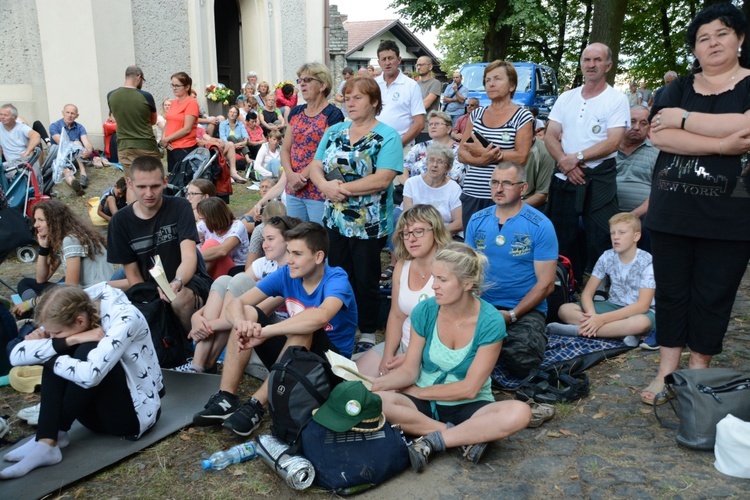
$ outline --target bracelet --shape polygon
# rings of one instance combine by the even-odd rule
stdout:
[[[180,287],[179,291],[181,291],[184,286],[184,283],[182,279],[178,277],[176,277],[171,281],[174,282],[178,282],[180,283]]]
[[[685,128],[686,121],[690,114],[690,112],[689,111],[685,111],[682,116],[681,129],[684,130]]]
[[[48,247],[41,247],[40,245],[38,253],[39,256],[48,256],[50,253],[50,248]]]

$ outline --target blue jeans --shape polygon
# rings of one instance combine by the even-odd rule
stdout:
[[[322,225],[322,221],[324,209],[324,201],[301,198],[288,194],[286,198],[287,210],[287,215],[291,217],[296,217],[306,222],[308,221],[315,222]]]

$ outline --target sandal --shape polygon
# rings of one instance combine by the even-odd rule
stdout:
[[[477,464],[480,460],[486,450],[489,443],[488,442],[479,443],[470,445],[465,445],[461,446],[462,456],[467,460],[473,463]]]
[[[657,379],[654,379],[640,394],[641,402],[650,406],[659,405],[666,403],[670,395],[664,391],[665,386],[664,382]],[[663,394],[666,397],[658,397]]]
[[[392,279],[393,274],[394,270],[394,266],[390,265],[382,272],[381,271],[380,280],[383,281],[388,281]]]

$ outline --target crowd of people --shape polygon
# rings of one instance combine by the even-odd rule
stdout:
[[[484,85],[490,104],[482,107],[469,96],[459,71],[442,93],[431,72],[433,61],[421,56],[417,64],[418,82],[402,72],[399,45],[386,39],[376,50],[381,73],[343,69],[344,83],[336,90],[328,67],[312,62],[299,68],[296,82],[274,90],[251,71],[241,96],[215,130],[226,154],[255,167],[264,183],[260,202],[237,219],[209,181],[197,180],[189,184],[186,199],[164,195],[166,173],[158,147],[166,148],[169,171],[200,143],[196,129],[211,126],[192,95],[192,79],[183,71],[171,75],[174,98],[165,104],[164,130],[158,143],[153,131],[158,115],[152,96],[142,90],[143,72],[136,66],[127,68],[125,85],[108,94],[125,181],[112,188],[107,240],[55,200],[36,205],[33,222],[40,248],[36,276],[18,284],[24,301],[12,311],[20,315],[33,310],[39,327],[12,350],[13,363],[46,362],[38,440],[5,458],[20,462],[0,476],[7,479],[59,460],[73,418],[96,430],[137,437],[156,421],[143,418],[143,408],[113,399],[112,408],[129,407],[115,417],[81,410],[94,399],[115,397],[93,387],[107,383],[140,398],[127,373],[141,366],[127,356],[139,348],[154,349],[142,323],[125,321],[125,316],[143,318],[119,292],[151,278],[149,271],[159,256],[175,299],[164,296],[195,348],[195,355],[179,371],[212,372],[226,347],[219,390],[192,419],[195,426],[220,425],[243,437],[252,433],[265,417],[268,395],[266,383],[244,402],[238,387],[253,352],[268,369],[289,346],[303,346],[322,357],[328,349],[354,359],[382,398],[385,417],[418,439],[408,448],[413,469],[421,473],[432,453],[459,446],[468,460],[478,462],[488,445],[528,426],[533,408],[522,402],[494,402],[488,377],[497,364],[519,379],[541,366],[550,334],[624,340],[627,345],[661,349],[659,371],[639,397],[652,406],[687,346],[690,368],[705,368],[721,350],[736,290],[750,260],[748,193],[747,158],[750,142],[746,117],[750,66],[745,15],[731,4],[717,4],[700,11],[686,30],[697,63],[694,73],[677,78],[669,71],[660,90],[632,89],[635,99],[610,87],[606,79],[613,66],[611,49],[594,42],[582,51],[583,86],[562,93],[544,123],[512,100],[519,79],[511,62],[495,60],[484,68]],[[30,153],[41,137],[19,121],[11,104],[0,106],[0,144],[7,159]],[[581,298],[556,310],[561,322],[547,325],[548,307],[560,254],[571,259]],[[383,342],[375,346],[382,280],[390,281],[392,296]],[[65,106],[62,125],[72,130],[77,111]],[[381,252],[390,242],[391,263],[381,274]],[[60,263],[65,267],[65,286],[50,281]],[[80,375],[84,361],[99,370],[93,380]],[[156,389],[162,381],[158,367],[149,367]],[[83,131],[81,159],[91,149]],[[44,355],[36,360],[26,356],[32,349]],[[106,280],[81,294],[75,290]],[[64,367],[77,362],[80,368],[70,373]]]

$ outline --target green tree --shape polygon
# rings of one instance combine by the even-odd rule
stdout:
[[[612,53],[613,70],[607,75],[607,79],[610,84],[613,84],[617,72],[623,23],[626,12],[628,0],[594,0],[594,15],[589,42],[594,42],[603,43],[609,47]]]
[[[484,27],[475,25],[459,30],[454,30],[446,28],[442,28],[438,31],[437,38],[437,47],[443,54],[441,61],[441,67],[450,77],[450,72],[456,69],[460,69],[464,64],[483,61],[484,51]]]
[[[622,31],[621,51],[623,55],[619,69],[620,73],[627,73],[631,80],[647,82],[651,89],[663,85],[663,74],[672,69],[679,74],[688,74],[693,58],[687,45],[685,35],[688,24],[702,6],[699,0],[630,0]]]
[[[508,46],[513,29],[513,25],[510,21],[515,11],[515,4],[524,4],[525,0],[496,0],[492,1],[480,0],[394,0],[390,6],[397,9],[399,15],[410,20],[410,24],[419,30],[423,31],[442,26],[455,32],[459,32],[471,27],[484,28],[483,39],[483,60],[505,59]]]

